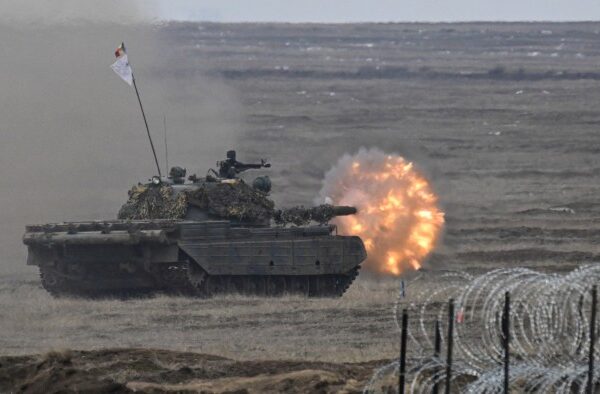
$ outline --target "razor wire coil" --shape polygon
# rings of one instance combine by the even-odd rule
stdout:
[[[422,274],[411,280],[399,294],[393,309],[393,318],[400,333],[402,310],[407,308],[411,317],[407,335],[412,363],[408,369],[409,381],[407,393],[431,393],[436,383],[441,393],[445,382],[445,362],[443,358],[448,341],[447,332],[448,299],[454,299],[456,307],[455,320],[459,313],[462,317],[454,326],[454,359],[452,380],[464,393],[501,393],[504,376],[502,336],[502,320],[505,292],[510,292],[511,299],[510,320],[510,351],[512,363],[510,367],[510,388],[519,392],[584,393],[587,385],[588,358],[591,302],[591,288],[600,282],[600,264],[582,266],[567,274],[542,273],[526,268],[501,268],[476,276],[461,272],[449,272],[442,275],[434,289],[426,285],[426,277]],[[398,372],[398,361],[394,361],[377,370],[364,388],[365,393],[373,393],[386,378]],[[433,356],[433,329],[436,319],[439,323],[442,350],[438,358]],[[600,383],[600,367],[597,363],[594,369],[594,384]],[[600,350],[597,346],[594,353],[596,359],[600,359]]]

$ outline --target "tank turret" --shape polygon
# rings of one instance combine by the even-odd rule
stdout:
[[[205,178],[192,177],[193,181],[183,182],[175,182],[171,180],[163,180],[157,184],[153,182],[135,185],[128,193],[128,200],[121,208],[118,214],[118,219],[125,220],[171,219],[180,220],[229,220],[234,223],[248,225],[268,225],[274,213],[274,204],[268,195],[270,188],[270,180],[266,177],[259,177],[251,186],[241,179],[217,178],[209,175]]]
[[[293,225],[298,226],[307,225],[311,223],[325,224],[337,216],[356,214],[356,208],[352,207],[327,204],[307,208],[300,206],[284,209],[275,209],[275,203],[268,197],[272,186],[269,176],[258,176],[250,185],[236,176],[241,172],[251,168],[271,167],[262,160],[260,164],[244,164],[237,161],[235,151],[227,151],[227,165],[217,162],[221,166],[219,172],[211,169],[205,178],[200,178],[195,175],[190,176],[186,184],[183,180],[187,171],[181,167],[172,167],[168,179],[156,182],[157,176],[149,184],[138,184],[129,191],[129,198],[119,212],[118,218],[124,220],[169,219],[210,220],[228,220],[239,225],[268,226],[272,221],[278,225]]]

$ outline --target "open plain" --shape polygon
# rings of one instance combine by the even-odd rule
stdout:
[[[444,234],[422,273],[434,288],[440,274],[448,270],[481,272],[500,267],[528,267],[549,272],[563,272],[600,259],[600,111],[600,23],[341,24],[331,25],[172,23],[129,31],[138,47],[152,38],[154,51],[135,63],[146,86],[151,123],[159,130],[165,110],[169,119],[170,161],[200,175],[229,148],[236,148],[241,160],[270,159],[274,199],[279,205],[312,204],[319,191],[324,174],[345,153],[354,153],[361,147],[375,147],[404,156],[425,173],[435,189],[446,218]],[[137,117],[119,126],[115,121],[137,111],[130,101],[111,108],[110,97],[128,94],[115,82],[93,93],[83,112],[74,104],[87,86],[66,85],[71,97],[42,111],[40,102],[27,102],[38,91],[15,95],[20,106],[37,108],[37,113],[4,110],[6,143],[0,147],[2,169],[16,169],[1,180],[3,275],[0,279],[0,348],[5,356],[44,353],[54,349],[155,348],[211,354],[238,360],[295,360],[343,363],[356,362],[369,367],[398,355],[398,337],[393,312],[400,282],[394,278],[379,278],[364,271],[342,299],[269,299],[226,297],[204,300],[162,296],[131,300],[52,299],[40,286],[35,270],[25,267],[25,252],[19,241],[26,222],[113,218],[126,197],[127,187],[152,175],[152,165]],[[43,27],[32,40],[57,40],[83,28],[75,26],[43,34]],[[14,384],[2,368],[29,360],[4,358],[0,367],[0,384]],[[132,376],[103,370],[97,375],[120,384],[130,382]],[[361,386],[369,376],[361,368],[349,392]],[[53,71],[67,73],[59,60],[48,59]],[[269,372],[259,369],[231,375],[249,377]],[[33,141],[23,136],[28,127],[35,128]],[[152,383],[173,383],[173,378],[160,382],[160,374],[153,377]],[[89,124],[95,135],[78,134]],[[105,120],[107,136],[97,134]],[[84,138],[97,146],[88,152]],[[14,45],[22,46],[28,38],[19,38]],[[98,75],[89,83],[104,84]],[[46,126],[50,135],[40,136]],[[45,121],[30,121],[40,115]],[[218,375],[193,376],[207,379]],[[180,359],[172,367],[182,368]]]

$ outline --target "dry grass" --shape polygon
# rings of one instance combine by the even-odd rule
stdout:
[[[64,364],[66,363],[70,363],[73,355],[71,349],[54,349],[44,353],[41,357],[42,362],[50,361],[51,362],[56,361]]]
[[[395,343],[395,330],[392,318],[392,307],[396,296],[397,282],[392,280],[379,281],[363,279],[357,281],[342,299],[308,299],[292,296],[275,299],[248,298],[229,296],[205,300],[162,296],[146,299],[126,300],[109,300],[53,299],[42,289],[34,278],[22,276],[0,281],[0,307],[4,317],[0,320],[1,344],[5,354],[21,354],[42,352],[58,348],[94,349],[108,347],[149,347],[217,354],[238,359],[300,359],[330,361],[359,361],[392,357],[396,352],[390,343]]]

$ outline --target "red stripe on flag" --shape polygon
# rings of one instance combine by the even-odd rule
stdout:
[[[115,56],[118,58],[126,53],[125,48],[123,43],[116,49],[115,54]]]

